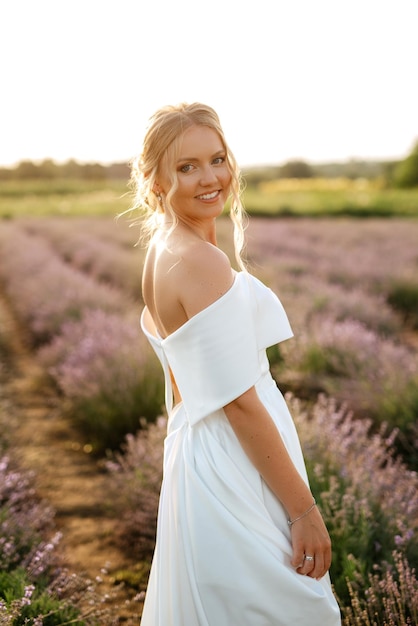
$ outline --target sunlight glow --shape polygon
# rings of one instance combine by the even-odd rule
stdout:
[[[415,78],[416,71],[415,0],[341,0],[296,0],[288,3],[281,0],[210,0],[196,0],[192,7],[165,0],[71,1],[40,0],[36,3],[18,0],[0,7],[0,54],[5,61],[2,73],[7,98],[2,98],[0,121],[0,165],[8,165],[24,159],[44,159],[110,162],[128,160],[137,153],[146,121],[156,108],[171,102],[202,100],[218,110],[229,142],[241,165],[276,163],[297,157],[316,162],[354,158],[403,158],[418,136],[418,91]]]

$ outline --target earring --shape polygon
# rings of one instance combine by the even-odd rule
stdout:
[[[160,186],[155,185],[153,189],[153,191],[159,204],[162,204],[162,198],[161,191],[159,187]]]

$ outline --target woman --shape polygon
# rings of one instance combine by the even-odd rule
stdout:
[[[141,622],[142,626],[268,626],[300,625],[335,626],[341,623],[339,610],[331,590],[328,573],[331,561],[330,538],[310,490],[296,430],[283,398],[269,372],[266,348],[292,336],[290,325],[278,297],[245,270],[240,254],[243,242],[243,212],[239,195],[238,166],[226,143],[217,115],[210,107],[197,104],[164,107],[155,114],[146,133],[143,151],[132,168],[139,206],[148,212],[149,242],[143,274],[143,296],[146,305],[141,317],[142,328],[162,363],[165,375],[168,428],[164,451],[164,476],[160,499],[156,546]],[[216,222],[230,196],[236,255],[240,271],[234,271],[227,256],[216,245]]]

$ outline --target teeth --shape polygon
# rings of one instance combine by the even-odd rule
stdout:
[[[207,200],[212,199],[216,197],[218,193],[218,191],[216,191],[209,194],[204,194],[199,196],[200,199],[205,199],[203,200],[209,199]]]

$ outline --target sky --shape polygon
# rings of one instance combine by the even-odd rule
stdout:
[[[406,156],[418,138],[418,39],[416,33],[418,0],[195,0],[188,2],[161,0],[8,0],[0,5],[0,50],[2,85],[0,101],[0,166],[10,166],[27,159],[37,161],[50,158],[60,163],[72,158],[82,162],[117,162],[129,160],[139,152],[147,120],[161,105],[200,101],[216,108],[229,144],[241,166],[278,164],[295,158],[313,162],[343,161],[349,159],[398,159]]]

